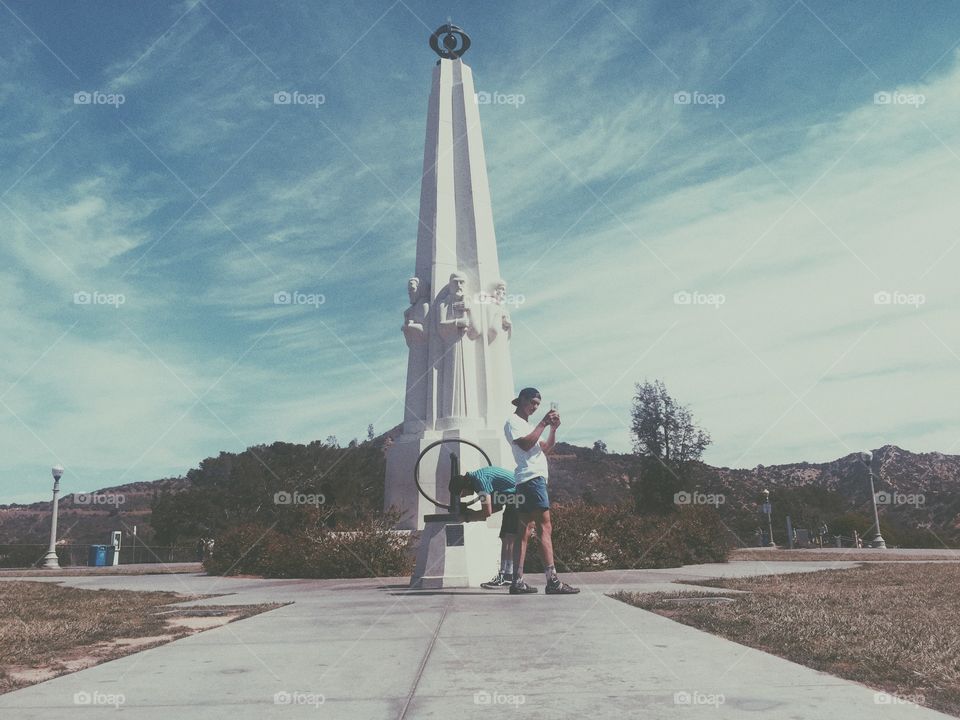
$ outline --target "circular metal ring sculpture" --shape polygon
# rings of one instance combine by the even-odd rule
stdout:
[[[425,492],[420,484],[419,475],[419,468],[422,459],[428,451],[437,446],[447,443],[453,442],[468,445],[478,450],[487,462],[488,466],[492,466],[492,462],[486,452],[477,444],[467,440],[453,438],[436,441],[425,447],[418,457],[415,465],[414,472],[415,482],[419,493],[430,502],[439,507],[452,511],[455,506],[451,497],[451,504],[440,503]]]
[[[430,46],[441,58],[450,59],[456,59],[462,56],[470,47],[471,41],[468,35],[459,27],[450,23],[448,23],[438,28],[431,36],[429,42]],[[442,46],[440,40],[440,35],[443,35]]]

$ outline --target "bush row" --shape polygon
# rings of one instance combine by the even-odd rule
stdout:
[[[285,533],[254,524],[246,524],[226,531],[216,539],[212,551],[203,562],[208,573],[221,575],[252,574],[266,577],[329,578],[389,577],[410,575],[413,569],[410,535],[391,530],[392,521],[377,519],[347,531],[307,530]]]
[[[552,508],[554,553],[557,569],[565,572],[613,569],[676,567],[681,565],[725,561],[732,545],[715,509],[691,506],[663,516],[636,515],[630,506],[598,506],[577,502]],[[395,518],[381,517],[348,530],[335,532],[323,528],[285,533],[256,524],[245,524],[226,531],[216,540],[213,551],[205,560],[205,569],[212,574],[252,574],[270,577],[333,578],[408,576],[412,573],[414,536],[390,530]],[[537,538],[533,538],[527,554],[526,571],[542,570]]]
[[[688,506],[664,515],[637,515],[630,505],[602,506],[577,502],[554,506],[551,510],[555,564],[560,571],[581,571],[613,569],[677,567],[683,565],[726,561],[732,546],[730,535],[723,526],[716,510],[705,506]],[[525,565],[527,571],[543,569],[539,553],[539,542],[535,537],[528,548]]]

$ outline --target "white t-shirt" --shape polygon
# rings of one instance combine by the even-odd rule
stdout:
[[[530,480],[536,477],[543,477],[546,482],[548,478],[548,464],[546,455],[537,441],[530,450],[525,451],[513,441],[516,439],[525,437],[535,430],[536,426],[514,413],[509,416],[504,427],[505,436],[512,450],[516,464],[515,477],[517,484]]]

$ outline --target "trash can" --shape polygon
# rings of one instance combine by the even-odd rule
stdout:
[[[91,545],[89,549],[88,566],[94,566],[99,567],[108,565],[108,551],[110,546],[104,545]]]

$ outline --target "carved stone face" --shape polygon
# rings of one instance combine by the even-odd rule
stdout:
[[[507,291],[505,282],[500,281],[495,285],[494,294],[495,299],[498,304],[502,304],[505,300]]]
[[[454,273],[450,275],[449,286],[449,292],[451,296],[459,300],[463,299],[465,293],[466,281],[466,277],[460,273]]]
[[[411,304],[415,303],[419,295],[419,291],[420,281],[418,277],[409,278],[407,287],[409,300]]]

